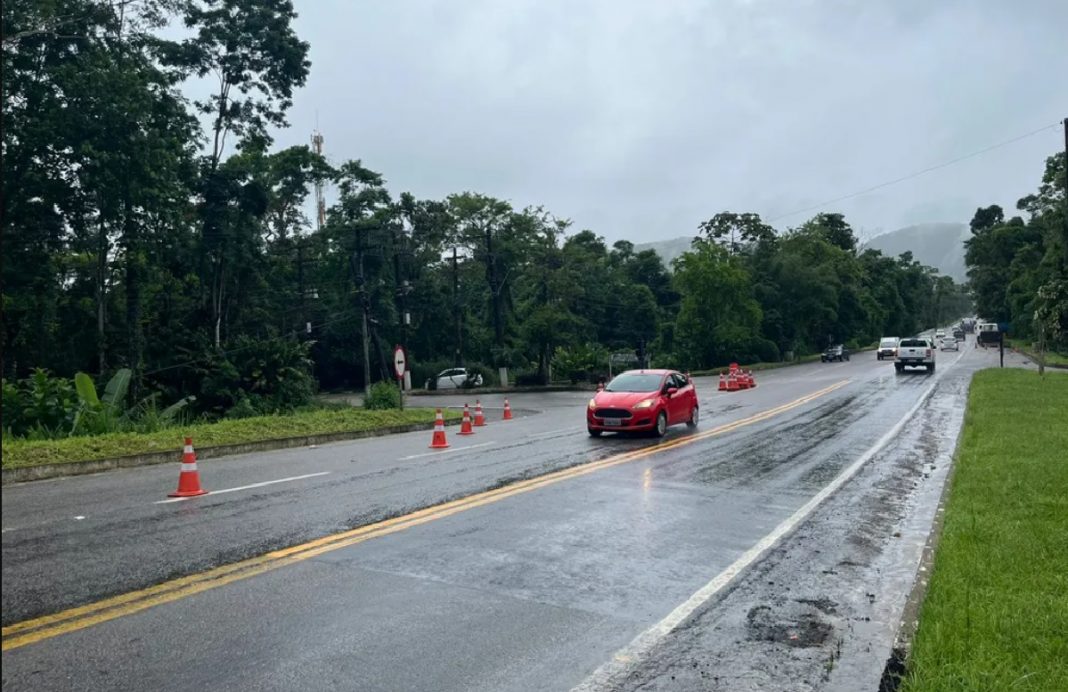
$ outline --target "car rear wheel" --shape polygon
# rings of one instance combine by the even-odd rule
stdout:
[[[897,373],[899,373],[903,372],[904,368],[904,366],[903,365],[899,363],[895,363],[895,369]]]
[[[694,406],[691,412],[690,418],[687,422],[687,426],[691,428],[697,428],[699,421],[699,408],[696,406]]]
[[[654,434],[658,437],[663,437],[666,433],[668,425],[667,424],[667,414],[662,411],[657,415],[656,424],[654,430]]]

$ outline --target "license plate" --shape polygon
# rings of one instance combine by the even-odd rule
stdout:
[[[622,426],[622,420],[618,418],[605,418],[602,423],[606,426]]]

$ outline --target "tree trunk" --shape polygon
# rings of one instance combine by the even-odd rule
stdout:
[[[138,398],[140,381],[143,367],[143,353],[144,341],[142,324],[141,285],[141,245],[138,235],[138,228],[128,194],[124,202],[124,224],[123,233],[126,256],[125,271],[127,326],[129,337],[128,358],[131,371],[130,395],[134,399]]]

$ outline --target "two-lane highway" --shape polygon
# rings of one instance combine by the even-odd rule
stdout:
[[[208,488],[236,490],[175,503],[161,502],[175,481],[175,468],[152,467],[8,487],[3,490],[4,689],[182,689],[205,686],[246,689],[565,689],[580,682],[726,572],[745,568],[764,554],[754,550],[778,530],[786,536],[802,511],[910,415],[943,377],[965,378],[989,353],[941,354],[939,374],[894,374],[892,366],[860,353],[849,363],[791,367],[759,376],[756,390],[719,394],[712,379],[698,381],[703,421],[696,433],[676,428],[664,440],[586,436],[583,415],[587,395],[567,393],[512,397],[512,405],[537,412],[508,422],[495,420],[466,440],[450,429],[450,450],[431,453],[424,433],[205,461],[201,472]],[[484,404],[500,406],[500,397],[484,397]]]

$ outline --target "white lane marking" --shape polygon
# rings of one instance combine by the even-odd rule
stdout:
[[[74,520],[80,521],[86,519],[86,516],[82,515],[79,515],[74,517]]]
[[[937,382],[932,382],[919,399],[897,423],[847,468],[807,502],[744,553],[738,559],[677,607],[665,618],[640,634],[580,684],[573,688],[571,692],[588,692],[611,689],[660,642],[699,608],[733,581],[737,576],[763,556],[787,534],[791,532],[826,499],[851,478],[862,467],[894,439],[933,393]]]
[[[205,497],[234,492],[262,487],[275,484],[299,480],[326,475],[332,472],[326,471],[285,478],[226,489],[210,491],[207,495],[197,496],[198,497]],[[163,504],[179,502],[194,499],[194,497],[178,497],[154,502],[154,504]]]
[[[461,447],[457,447],[418,454],[402,457],[397,460],[404,461],[431,456],[436,456],[461,451],[487,446],[495,444],[494,440],[488,442],[465,446]]]

